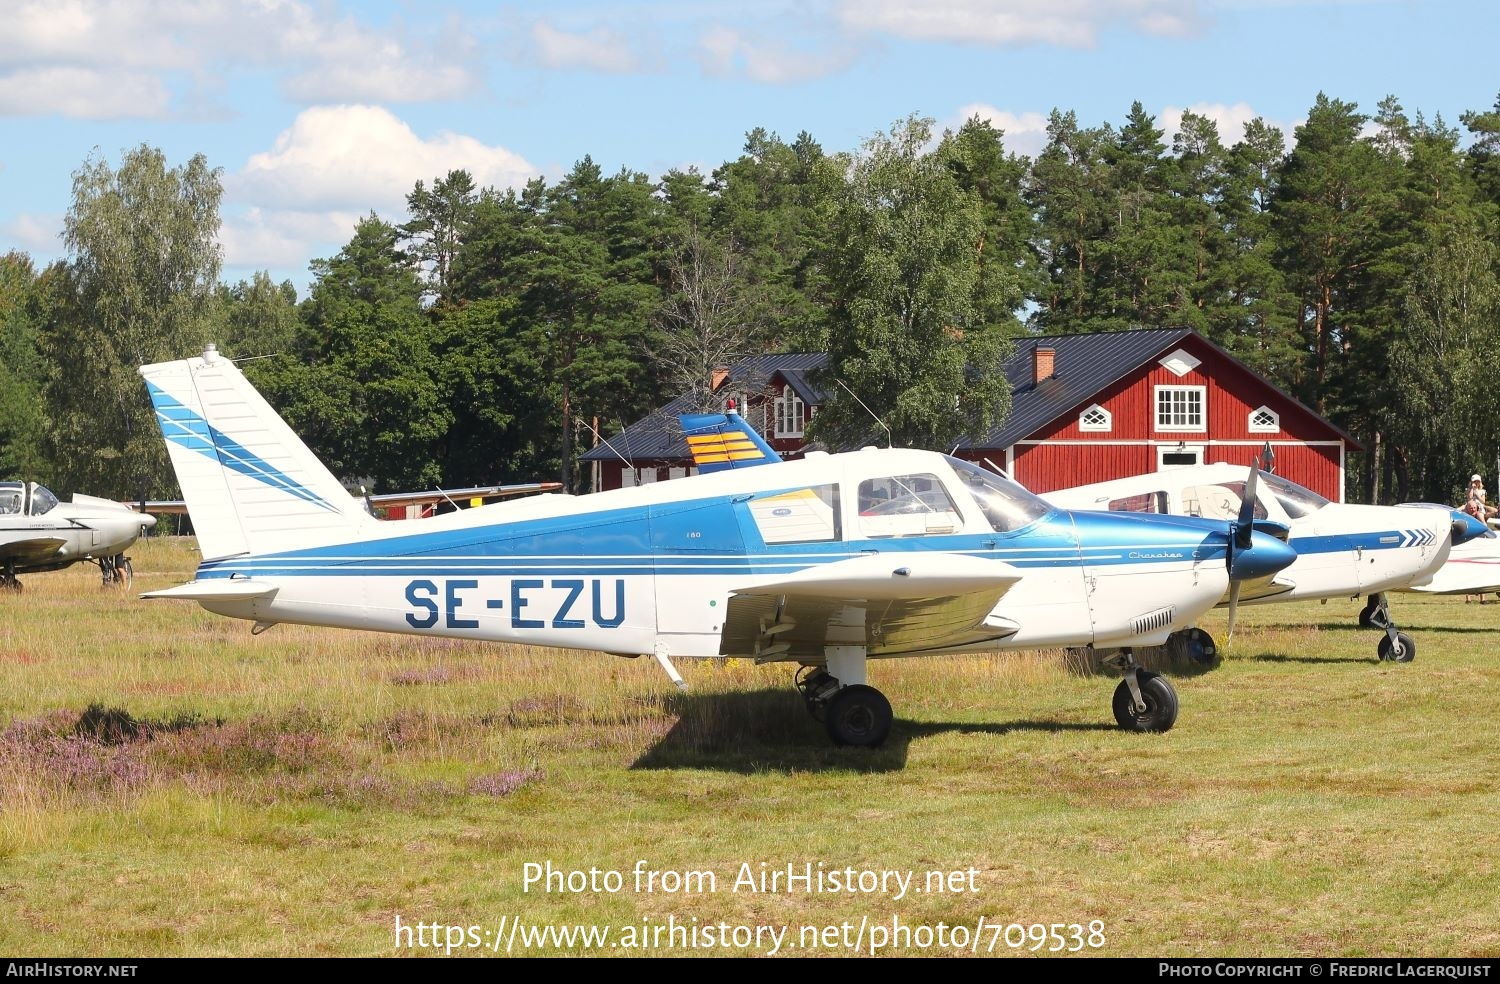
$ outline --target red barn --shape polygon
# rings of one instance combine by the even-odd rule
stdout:
[[[1189,329],[1144,329],[1131,331],[1018,339],[1005,369],[1013,390],[1010,416],[985,436],[959,442],[958,456],[999,466],[1036,493],[1150,472],[1179,465],[1224,461],[1248,465],[1268,442],[1274,451],[1276,472],[1333,500],[1343,501],[1346,454],[1362,448],[1346,433],[1267,381],[1222,349]],[[809,380],[825,360],[821,354],[764,357],[735,366],[718,392],[737,394],[747,415],[785,457],[800,457],[802,428],[824,396]],[[675,423],[678,400],[583,456],[599,465],[600,487],[609,488],[691,474],[691,460]]]

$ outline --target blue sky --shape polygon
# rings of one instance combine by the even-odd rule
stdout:
[[[518,185],[537,174],[554,181],[586,154],[610,172],[626,167],[656,176],[673,167],[709,170],[740,153],[746,131],[761,126],[790,140],[805,129],[829,151],[849,150],[913,112],[952,128],[977,112],[1005,130],[1007,148],[1030,156],[1042,146],[1047,112],[1073,109],[1082,125],[1120,124],[1136,99],[1170,132],[1184,107],[1215,118],[1227,143],[1256,115],[1292,133],[1320,90],[1372,113],[1383,96],[1457,127],[1462,111],[1489,109],[1500,92],[1500,8],[1485,0],[874,0],[563,0],[513,3],[299,0],[0,0],[0,251],[22,249],[42,264],[64,254],[59,235],[70,202],[72,173],[94,152],[116,165],[124,151],[143,143],[161,148],[175,165],[200,152],[223,171],[223,279],[233,282],[263,269],[306,290],[309,260],[336,254],[364,213],[403,222],[405,196],[415,183],[463,166],[485,186]]]

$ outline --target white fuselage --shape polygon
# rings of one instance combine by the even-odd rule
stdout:
[[[1450,555],[1452,526],[1450,514],[1440,509],[1418,509],[1332,503],[1277,476],[1259,476],[1255,517],[1286,526],[1289,545],[1297,551],[1296,560],[1266,585],[1242,593],[1241,603],[1352,597],[1424,584],[1436,575]],[[1159,512],[1232,521],[1239,513],[1248,476],[1246,466],[1215,464],[1179,468],[1047,493],[1046,499],[1066,508]]]

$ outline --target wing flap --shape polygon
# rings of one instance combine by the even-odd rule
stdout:
[[[827,645],[861,645],[873,656],[962,647],[1012,635],[1018,628],[1007,621],[990,619],[991,610],[1023,574],[1004,562],[959,555],[916,555],[880,554],[852,559],[805,570],[773,582],[748,586],[731,594],[722,635],[721,654],[753,656],[759,660],[821,660]]]

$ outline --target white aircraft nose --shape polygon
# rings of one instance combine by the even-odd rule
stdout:
[[[150,514],[141,514],[140,519],[140,525],[143,530],[151,530],[157,523],[157,517]]]

